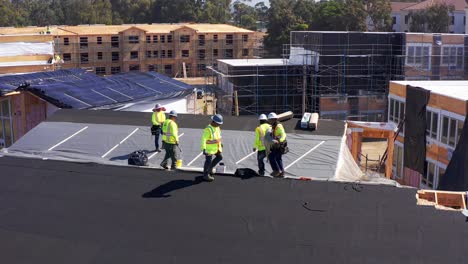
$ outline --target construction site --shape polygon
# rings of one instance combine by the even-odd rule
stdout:
[[[212,82],[221,90],[218,105],[219,110],[226,114],[258,114],[273,111],[292,111],[299,115],[308,112],[320,113],[321,118],[366,121],[387,121],[387,100],[389,80],[433,80],[462,79],[466,78],[465,35],[421,33],[382,33],[360,32],[291,32],[291,43],[283,46],[283,57],[275,59],[254,59],[220,60],[207,77]]]

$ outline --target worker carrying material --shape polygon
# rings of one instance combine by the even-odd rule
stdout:
[[[159,104],[156,104],[153,110],[152,119],[152,123],[151,132],[155,137],[155,143],[154,141],[155,146],[155,150],[156,152],[160,152],[161,151],[159,147],[159,139],[161,132],[161,127],[163,123],[166,119],[165,113],[166,109]]]
[[[271,135],[273,143],[271,147],[271,151],[268,156],[272,170],[271,176],[276,177],[284,177],[284,170],[283,166],[282,155],[287,153],[288,151],[287,143],[286,138],[286,133],[283,126],[279,121],[276,113],[270,113],[268,116],[268,120],[272,127]]]
[[[259,121],[260,125],[255,129],[255,139],[253,151],[257,151],[258,171],[259,175],[264,176],[265,174],[265,167],[264,160],[266,157],[265,136],[267,132],[267,131],[271,129],[271,125],[267,122],[267,117],[264,113],[259,116]]]
[[[178,157],[177,147],[179,143],[178,129],[177,120],[177,112],[173,109],[169,114],[169,119],[164,120],[162,127],[162,140],[163,148],[165,151],[165,155],[163,160],[160,165],[167,170],[169,169],[168,164],[168,160],[171,159],[171,170],[176,170],[176,164]]]
[[[213,173],[213,169],[222,159],[222,148],[223,146],[221,140],[221,131],[220,127],[223,123],[223,118],[219,113],[211,117],[212,122],[204,129],[203,135],[201,139],[201,150],[205,156],[205,160],[203,172],[203,179],[209,182],[214,181]],[[216,157],[213,159],[213,155]]]

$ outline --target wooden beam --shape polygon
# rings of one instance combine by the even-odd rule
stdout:
[[[388,136],[387,141],[388,145],[387,149],[388,149],[387,153],[387,157],[385,169],[385,174],[388,179],[390,179],[392,175],[393,160],[394,144],[393,138],[394,136],[394,132],[392,131]]]

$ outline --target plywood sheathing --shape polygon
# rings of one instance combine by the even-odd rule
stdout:
[[[430,206],[434,206],[438,209],[445,210],[457,210],[461,211],[466,209],[466,193],[464,192],[437,191],[434,190],[419,190],[416,195],[417,203],[419,205]]]

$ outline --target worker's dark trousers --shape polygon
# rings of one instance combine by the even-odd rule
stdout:
[[[284,171],[282,158],[282,154],[280,148],[272,150],[269,154],[269,160],[273,171]]]
[[[177,146],[175,144],[171,144],[165,143],[163,141],[163,146],[165,151],[165,155],[163,160],[160,165],[163,167],[166,167],[169,159],[171,159],[171,168],[174,169],[176,168],[176,162],[178,158]]]
[[[220,152],[214,155],[206,155],[206,157],[204,165],[204,173],[203,171],[204,176],[207,176],[212,170],[222,159],[223,158],[221,153]],[[213,156],[215,156],[214,160],[213,157]]]
[[[264,160],[266,157],[266,151],[264,150],[257,152],[257,158],[259,170],[260,175],[265,173],[265,167]]]
[[[159,149],[159,140],[161,133],[161,132],[162,131],[160,127],[157,131],[157,133],[155,135],[155,148],[158,149]]]

